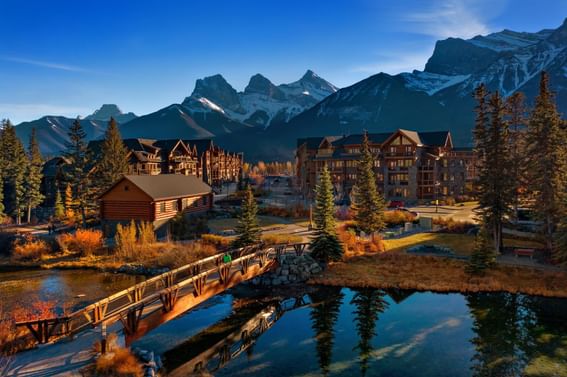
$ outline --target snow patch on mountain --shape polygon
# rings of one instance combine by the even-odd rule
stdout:
[[[407,89],[426,92],[430,96],[444,89],[462,82],[469,78],[472,75],[454,75],[452,76],[419,71],[415,70],[411,73],[403,73],[399,75],[405,80]]]

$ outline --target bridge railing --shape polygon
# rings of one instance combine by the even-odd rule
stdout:
[[[307,244],[280,244],[267,247],[260,245],[231,250],[227,252],[214,255],[169,271],[146,280],[95,302],[64,316],[16,323],[17,327],[27,327],[39,343],[47,343],[52,337],[71,335],[89,328],[93,328],[104,322],[108,324],[121,320],[126,331],[134,331],[145,308],[160,301],[164,311],[170,311],[173,307],[181,290],[189,286],[194,286],[192,292],[197,296],[201,294],[210,277],[221,282],[227,282],[231,275],[233,266],[237,266],[244,275],[251,265],[258,264],[262,267],[271,260],[277,259],[292,248],[298,256],[305,251]],[[228,263],[224,263],[223,258],[227,253],[236,257]]]

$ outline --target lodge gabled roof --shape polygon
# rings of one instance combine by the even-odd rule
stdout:
[[[153,200],[155,201],[181,198],[208,194],[212,192],[211,187],[200,179],[192,175],[170,174],[160,174],[158,175],[126,175],[100,196],[101,199],[108,193],[112,191],[122,180],[127,180],[133,184],[141,190]]]
[[[363,134],[354,134],[352,135],[344,136],[334,141],[333,145],[335,146],[354,145],[358,145],[362,144]],[[393,133],[389,132],[387,133],[368,133],[369,142],[373,144],[381,144]]]
[[[214,147],[214,144],[212,139],[194,139],[190,140],[183,140],[183,142],[187,145],[189,149],[196,148],[198,156],[201,157],[204,152]]]

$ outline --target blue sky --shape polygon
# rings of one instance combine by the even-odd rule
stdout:
[[[238,90],[243,90],[252,74],[261,73],[277,84],[297,80],[308,68],[338,86],[345,87],[380,71],[393,74],[414,69],[422,69],[437,40],[451,36],[466,38],[499,30],[535,31],[559,26],[567,15],[567,1],[561,0],[301,0],[203,0],[199,1],[147,0],[0,0],[0,118],[9,118],[15,123],[35,119],[42,115],[87,115],[104,103],[116,103],[125,111],[145,114],[181,100],[192,92],[196,78],[220,73]]]

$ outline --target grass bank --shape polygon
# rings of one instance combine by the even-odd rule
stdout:
[[[387,252],[379,254],[353,257],[343,262],[334,263],[319,277],[311,279],[309,283],[335,286],[356,287],[369,287],[382,289],[393,288],[427,291],[472,293],[477,292],[497,292],[501,291],[551,297],[558,297],[567,298],[567,271],[550,271],[526,267],[498,265],[489,271],[482,277],[471,276],[465,273],[465,262],[438,257],[410,255],[399,252]]]
[[[466,256],[470,255],[474,248],[475,235],[444,233],[420,233],[396,239],[383,240],[387,251],[395,251],[393,252],[403,251],[412,246],[427,244],[448,247],[453,250],[456,254]],[[504,247],[533,248],[541,248],[542,244],[536,241],[504,238]]]

